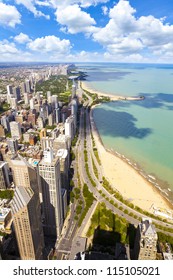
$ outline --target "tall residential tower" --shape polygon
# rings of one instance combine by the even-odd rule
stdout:
[[[12,201],[11,206],[13,217],[13,221],[15,233],[19,249],[21,259],[42,259],[42,253],[44,246],[43,230],[41,220],[41,212],[39,196],[39,190],[37,172],[26,160],[21,157],[19,160],[11,160],[11,165],[13,176],[13,180],[16,187],[14,198]]]
[[[44,151],[44,157],[40,163],[39,164],[39,174],[41,178],[41,186],[43,203],[44,223],[44,231],[46,235],[48,235],[55,236],[57,239],[60,236],[63,224],[63,209],[61,189],[61,185],[60,164],[59,159],[54,157],[52,148],[48,148],[48,149]]]

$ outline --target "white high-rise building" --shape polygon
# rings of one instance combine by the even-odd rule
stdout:
[[[71,116],[67,118],[65,122],[65,135],[69,136],[71,139],[72,140],[73,140],[75,133],[74,121],[74,117],[72,116]]]
[[[10,104],[10,100],[12,96],[13,98],[13,87],[11,85],[7,85],[7,100],[8,104]]]
[[[51,104],[52,100],[51,93],[51,91],[47,91],[47,99],[49,104]]]
[[[56,95],[52,95],[51,98],[51,103],[54,108],[58,108],[58,96]]]
[[[20,139],[22,135],[21,128],[21,124],[19,122],[13,121],[11,122],[10,123],[10,127],[11,135],[13,138]]]
[[[11,85],[7,85],[7,93],[8,95],[12,95],[13,93],[13,87]]]
[[[44,127],[44,122],[42,118],[43,117],[38,117],[37,122],[38,127],[41,129]]]
[[[26,80],[25,83],[26,88],[26,92],[31,93],[31,84],[30,80]]]
[[[35,102],[34,98],[31,98],[29,102],[30,104],[30,109],[33,110],[34,108],[34,100]]]
[[[60,108],[55,108],[54,113],[55,111],[55,122],[58,124],[60,121]]]
[[[29,103],[29,95],[26,91],[24,94],[24,99],[25,105],[28,105]]]
[[[76,85],[74,83],[72,86],[72,97],[73,99],[76,95]]]
[[[47,149],[44,153],[44,157],[39,164],[39,171],[41,186],[43,203],[44,223],[44,231],[46,235],[54,236],[59,239],[62,229],[63,223],[63,207],[61,189],[60,163],[59,162],[58,158],[54,158],[52,149]]]
[[[77,123],[77,113],[78,107],[77,100],[76,99],[72,99],[71,104],[71,115],[73,116],[74,120],[74,133],[76,133]]]
[[[52,113],[48,115],[48,124],[49,126],[53,126],[54,124],[54,115]]]
[[[17,109],[17,98],[13,97],[11,97],[10,100],[10,104],[12,109]]]
[[[1,119],[1,123],[6,130],[9,131],[10,129],[9,121],[9,117],[5,115],[6,116],[2,116]]]

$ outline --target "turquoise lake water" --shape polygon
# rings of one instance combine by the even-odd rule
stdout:
[[[158,65],[126,64],[96,64],[91,64],[81,65],[80,68],[86,71],[88,75],[86,82],[91,88],[108,93],[115,94],[120,94],[124,96],[137,96],[141,95],[145,96],[145,100],[141,101],[122,101],[106,103],[99,106],[94,109],[94,119],[104,145],[108,148],[123,154],[134,162],[138,163],[145,172],[154,176],[159,180],[160,186],[167,188],[173,189],[173,65]]]

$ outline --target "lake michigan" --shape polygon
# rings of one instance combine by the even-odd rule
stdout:
[[[79,69],[87,72],[86,85],[93,89],[110,94],[125,96],[144,96],[146,99],[139,101],[119,101],[102,104],[94,109],[94,119],[101,138],[105,147],[118,152],[140,166],[145,173],[155,177],[158,184],[169,193],[170,189],[173,191],[173,65],[139,64],[93,63],[83,64],[78,65]]]

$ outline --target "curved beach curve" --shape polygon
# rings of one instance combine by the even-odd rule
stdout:
[[[134,97],[124,96],[117,94],[116,95],[110,94],[96,90],[93,89],[87,86],[85,82],[81,81],[81,85],[83,90],[86,91],[90,92],[92,94],[97,94],[99,98],[100,97],[109,97],[110,99],[110,101],[118,101],[122,100],[133,101],[139,101],[144,99],[144,96],[140,96]]]
[[[119,154],[118,152],[109,150],[105,148],[103,144],[95,123],[93,116],[93,111],[94,107],[100,105],[98,104],[92,107],[90,116],[91,118],[91,124],[93,136],[97,147],[101,162],[104,176],[106,177],[111,184],[113,188],[121,193],[123,197],[138,206],[142,209],[152,213],[157,209],[169,215],[173,216],[173,206],[161,189],[156,187],[155,177],[154,180],[151,176],[146,176],[142,170],[138,169],[137,165],[133,163],[123,155]],[[99,93],[95,91],[88,88],[84,86],[83,88],[92,93]],[[99,92],[100,96],[111,96],[105,93]],[[119,100],[120,96],[116,96],[117,100]]]

